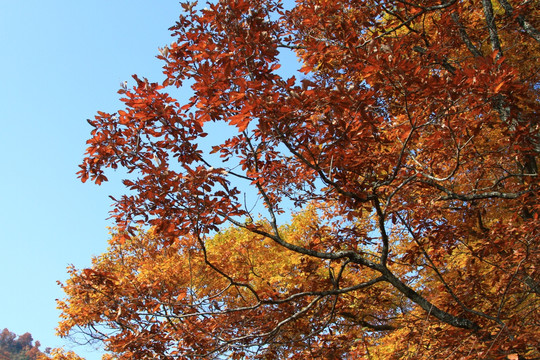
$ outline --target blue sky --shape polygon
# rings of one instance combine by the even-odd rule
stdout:
[[[55,299],[64,296],[56,281],[66,279],[66,265],[73,264],[77,267],[88,266],[92,255],[97,255],[106,250],[107,228],[112,223],[107,219],[111,201],[108,196],[122,193],[122,187],[115,178],[99,187],[90,183],[82,184],[75,176],[91,129],[85,119],[93,117],[97,110],[114,111],[120,107],[117,91],[121,81],[128,80],[136,73],[154,80],[162,80],[161,64],[155,57],[158,53],[157,48],[171,42],[168,28],[173,25],[181,9],[177,0],[144,1],[140,0],[48,1],[27,0],[23,1],[2,1],[0,8],[0,36],[2,47],[0,59],[0,99],[0,147],[1,153],[0,200],[3,205],[0,210],[0,269],[2,289],[0,300],[0,330],[6,328],[18,334],[29,332],[46,347],[71,346],[69,342],[55,337],[54,330],[58,320]],[[75,351],[88,359],[99,359],[101,354],[82,347],[74,347]]]

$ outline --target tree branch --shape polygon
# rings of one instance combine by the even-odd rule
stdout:
[[[465,44],[471,53],[476,57],[480,57],[483,55],[482,54],[478,49],[472,42],[472,41],[468,35],[464,26],[461,22],[457,13],[456,14],[455,12],[450,15],[452,19],[457,26],[458,27],[458,31],[462,40]]]
[[[390,331],[398,329],[398,327],[392,325],[386,324],[373,324],[366,321],[362,319],[358,319],[355,315],[349,312],[343,311],[345,312],[341,312],[337,315],[340,315],[349,320],[363,327],[365,327],[371,330],[378,331]]]
[[[496,60],[500,59],[503,55],[498,35],[494,17],[492,5],[491,0],[482,0],[482,3],[486,21],[487,26],[490,38],[490,41],[493,51],[497,51]]]
[[[448,313],[440,309],[426,299],[404,283],[399,279],[388,269],[384,268],[381,272],[389,283],[390,283],[403,294],[427,312],[443,322],[444,322],[455,327],[473,330],[479,330],[480,328],[476,323],[468,319],[455,316]]]
[[[540,31],[534,27],[525,19],[523,15],[519,14],[516,19],[525,32],[538,42],[540,42]],[[498,0],[501,5],[507,14],[514,17],[514,10],[512,6],[505,0]]]

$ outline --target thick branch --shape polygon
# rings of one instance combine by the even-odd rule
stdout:
[[[491,0],[482,0],[483,9],[486,18],[486,22],[490,38],[490,42],[493,50],[498,52],[495,59],[500,59],[502,56],[502,52],[495,22],[492,5]]]
[[[516,18],[516,19],[525,32],[538,42],[540,42],[540,31],[535,28],[525,19],[523,15],[519,14]],[[508,15],[513,16],[514,14],[514,10],[512,6],[505,0],[498,0],[501,5]]]
[[[384,268],[381,272],[385,276],[386,280],[408,298],[421,307],[427,312],[443,322],[456,327],[473,330],[478,330],[480,326],[468,319],[457,317],[446,312],[440,309],[426,299],[404,283],[399,279],[388,269]]]
[[[462,40],[465,44],[471,53],[476,57],[480,57],[483,55],[482,54],[473,43],[469,36],[468,35],[464,26],[461,22],[457,13],[453,13],[452,12],[451,17],[454,22],[458,27],[458,31]]]
[[[533,278],[528,275],[525,275],[525,279],[523,281],[531,290],[532,291],[537,294],[540,295],[540,284],[533,279]]]
[[[382,267],[386,267],[387,260],[389,251],[389,239],[388,235],[386,231],[385,220],[385,216],[380,206],[378,198],[375,198],[373,201],[376,211],[378,220],[378,226],[381,236],[382,241],[381,262]]]
[[[327,253],[305,248],[285,241],[281,236],[269,233],[253,225],[248,226],[229,217],[227,219],[233,224],[239,227],[244,228],[254,233],[261,235],[270,239],[287,249],[301,254],[311,256],[317,258],[330,260],[349,259],[354,263],[366,266],[373,269],[379,268],[378,265],[364,258],[357,253],[351,250],[340,251]]]
[[[475,200],[495,198],[510,199],[515,199],[525,194],[530,191],[521,191],[513,193],[507,193],[496,191],[491,191],[479,193],[467,194],[460,194],[456,193],[445,187],[439,184],[435,181],[431,179],[419,179],[422,183],[430,185],[447,194],[447,196],[443,196],[438,199],[441,200],[452,200],[471,201]]]
[[[504,327],[504,323],[497,317],[493,317],[482,312],[471,309],[466,306],[459,298],[454,292],[450,286],[446,281],[441,273],[425,249],[423,245],[419,240],[416,234],[409,225],[403,218],[399,213],[397,215],[401,222],[407,229],[421,250],[423,255],[429,263],[431,268],[437,275],[437,276],[454,300],[459,304],[461,308],[468,312],[494,321],[498,323]]]

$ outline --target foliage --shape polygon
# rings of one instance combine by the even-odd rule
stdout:
[[[60,348],[55,348],[46,354],[42,354],[39,358],[39,360],[83,360],[85,359],[81,357],[72,351],[65,351],[64,349]],[[103,360],[107,360],[112,359],[109,355],[106,355],[102,357]]]
[[[101,112],[90,123],[94,128],[79,176],[101,184],[107,168],[124,168],[134,176],[123,181],[130,192],[116,201],[113,215],[117,224],[108,253],[96,258],[91,269],[70,269],[71,279],[63,286],[68,298],[59,303],[63,313],[59,331],[64,336],[78,329],[103,343],[119,358],[184,358],[229,356],[254,358],[491,359],[540,357],[540,279],[540,240],[538,156],[540,152],[539,8],[536,2],[511,3],[503,0],[394,1],[299,0],[290,11],[274,0],[237,0],[212,2],[205,10],[188,3],[172,31],[176,41],[159,51],[166,78],[160,85],[135,76],[136,86],[119,90],[126,108],[112,114]],[[302,78],[282,74],[280,52],[295,51],[301,65]],[[168,94],[184,84],[190,84],[194,95],[181,102]],[[215,122],[229,129],[206,137]],[[257,204],[265,205],[259,218]],[[284,222],[285,213],[295,214]]]
[[[37,340],[34,344],[32,336],[29,332],[19,336],[14,333],[10,332],[6,327],[0,334],[0,360],[35,360],[43,353],[39,350],[40,344]]]

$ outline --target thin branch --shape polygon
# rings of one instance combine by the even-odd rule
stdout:
[[[395,196],[395,194],[398,192],[405,186],[409,183],[417,179],[417,175],[416,174],[407,178],[407,179],[397,186],[396,187],[388,197],[385,206],[385,212],[390,206],[391,199]]]
[[[526,259],[527,258],[523,258],[518,264],[513,274],[507,284],[505,288],[505,290],[502,296],[501,297],[501,301],[500,301],[497,313],[497,317],[499,317],[502,311],[502,309],[504,305],[506,296],[514,279],[517,277],[519,270],[521,266]]]
[[[319,166],[312,163],[308,160],[293,147],[286,139],[284,135],[280,130],[276,130],[280,139],[290,152],[299,159],[307,166],[316,172],[324,183],[331,186],[333,188],[342,196],[348,197],[360,202],[366,202],[372,200],[372,196],[362,197],[354,193],[347,191],[343,189],[334,181],[327,177],[323,170]]]
[[[358,319],[354,314],[344,311],[346,312],[341,312],[337,315],[340,315],[349,320],[350,320],[356,324],[374,331],[390,331],[398,329],[398,327],[392,325],[386,324],[375,324],[369,323],[369,322],[362,319]]]
[[[233,285],[243,287],[248,289],[259,302],[260,300],[259,296],[256,291],[250,284],[237,282],[230,276],[221,270],[211,262],[208,258],[207,250],[203,240],[198,233],[197,235],[197,239],[201,248],[203,252],[204,258],[205,263],[212,268],[212,269],[225,278]]]
[[[373,38],[361,45],[364,46],[369,43],[390,34],[411,23],[412,21],[428,12],[437,10],[441,10],[450,6],[457,2],[457,0],[453,0],[442,4],[429,7],[423,7],[405,2],[404,0],[399,2],[407,4],[419,8],[423,9],[416,14],[392,28]]]
[[[441,62],[434,62],[442,66],[449,72],[453,75],[455,75],[456,69],[453,65],[451,65],[447,58],[443,57]],[[413,50],[423,55],[427,53],[427,49],[424,48],[420,46],[415,46],[414,45]]]

